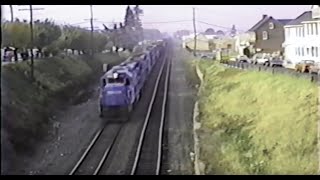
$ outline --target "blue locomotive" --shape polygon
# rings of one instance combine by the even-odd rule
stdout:
[[[138,102],[141,97],[143,88],[148,76],[151,72],[153,68],[160,56],[161,50],[165,47],[160,43],[156,45],[148,46],[144,52],[136,55],[129,58],[124,62],[112,68],[104,74],[101,78],[101,89],[99,101],[100,101],[100,116],[103,117],[106,115],[119,114],[128,114],[132,111],[134,104]]]

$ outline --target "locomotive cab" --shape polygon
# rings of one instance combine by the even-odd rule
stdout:
[[[101,80],[102,90],[100,96],[100,114],[102,117],[105,111],[110,111],[110,110],[114,112],[119,111],[125,111],[130,112],[132,108],[131,103],[132,105],[132,95],[133,95],[131,83],[132,81],[132,77],[128,71],[123,71],[116,70],[118,71],[112,71],[107,73],[103,76]]]

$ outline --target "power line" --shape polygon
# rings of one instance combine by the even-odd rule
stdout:
[[[193,20],[179,20],[177,21],[167,21],[153,22],[143,22],[143,24],[156,24],[169,23],[173,23],[186,22],[190,22]],[[120,23],[118,22],[108,22],[100,21],[96,21],[96,22],[108,24],[116,23]]]
[[[220,28],[231,30],[232,28],[222,26],[208,23],[203,21],[197,21],[197,22],[208,25]],[[247,31],[245,30],[240,30],[241,31]],[[239,29],[237,29],[238,31],[239,31]]]

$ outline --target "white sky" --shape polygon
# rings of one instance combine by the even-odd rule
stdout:
[[[196,7],[196,20],[208,23],[212,25],[197,22],[197,28],[199,32],[204,31],[208,28],[227,30],[235,23],[237,30],[246,30],[248,29],[261,19],[263,14],[269,15],[279,19],[293,19],[305,11],[309,11],[312,5],[192,5],[141,5],[141,7],[144,11],[144,16],[141,17],[144,28],[156,28],[163,32],[174,32],[178,30],[185,29],[192,30],[192,7]],[[34,5],[34,8],[45,8],[44,10],[34,11],[34,19],[43,19],[47,18],[55,20],[55,22],[60,23],[76,24],[82,27],[89,27],[89,22],[83,19],[90,19],[90,9],[89,5]],[[102,22],[105,22],[106,25],[110,25],[110,22],[119,22],[124,20],[126,5],[94,5],[94,18],[98,20],[94,23],[96,27],[102,29]],[[14,5],[14,16],[20,19],[24,19],[29,20],[29,11],[18,11],[18,9],[24,8],[28,8],[28,6],[18,6]],[[3,10],[3,17],[6,19],[10,19],[10,12],[9,7],[7,4]],[[213,25],[216,25],[227,28],[220,28]],[[183,22],[171,22],[173,21],[185,21]]]

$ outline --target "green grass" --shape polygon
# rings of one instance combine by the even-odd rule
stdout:
[[[201,88],[199,105],[200,107],[200,118],[202,125],[200,132],[201,152],[200,157],[206,164],[206,174],[316,174],[318,165],[317,160],[317,101],[317,86],[303,79],[298,79],[284,75],[274,75],[264,72],[247,72],[234,69],[228,69],[215,63],[205,62],[199,62],[200,69],[205,73],[203,88]]]
[[[183,64],[186,71],[186,76],[187,82],[189,86],[194,87],[199,85],[200,81],[196,73],[195,64],[196,66],[196,61],[193,61],[194,57],[191,53],[187,52],[186,50],[181,48],[177,48],[175,52],[174,57],[175,58],[183,59],[184,63]]]
[[[113,65],[121,62],[123,59],[116,55],[110,54],[98,54],[93,58],[86,56],[56,57],[44,60],[35,61],[35,66],[34,70],[35,78],[35,82],[31,83],[29,79],[29,74],[30,68],[28,62],[24,62],[15,64],[10,64],[2,67],[1,79],[2,83],[2,107],[1,120],[2,126],[1,131],[6,131],[10,141],[18,153],[27,149],[31,149],[35,142],[39,141],[47,131],[49,118],[55,110],[68,105],[70,99],[86,88],[93,82],[97,82],[102,72],[102,63],[108,63]]]

